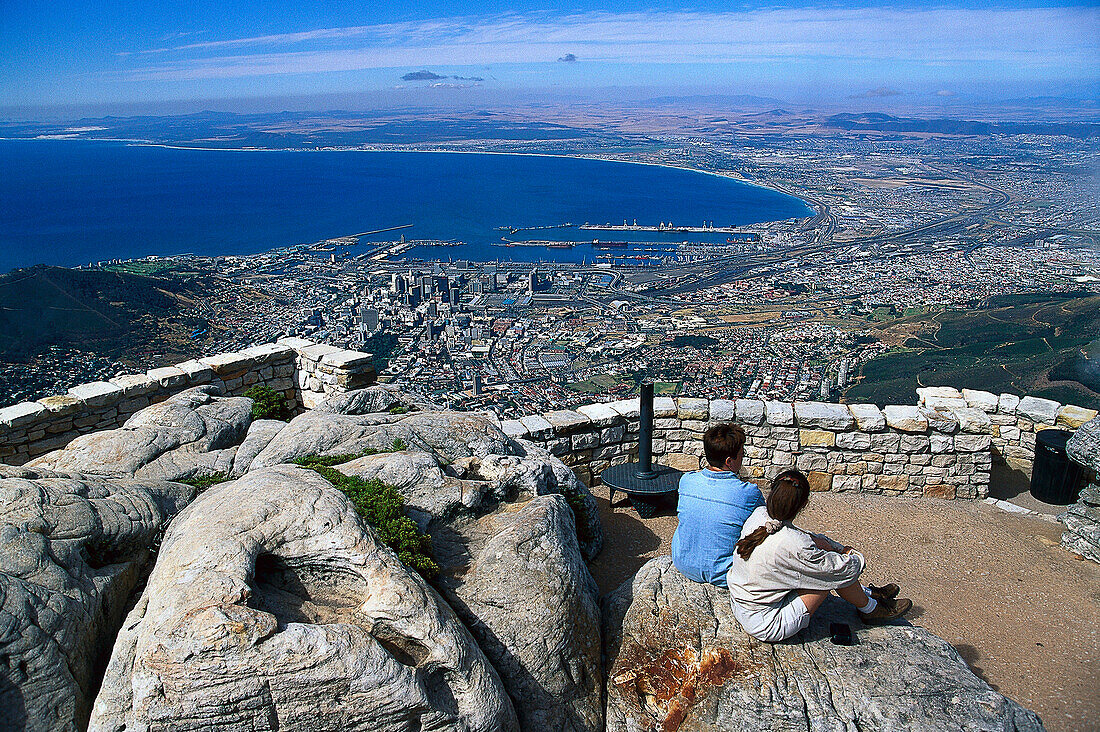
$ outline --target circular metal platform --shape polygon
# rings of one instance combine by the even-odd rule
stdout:
[[[654,514],[658,502],[669,497],[678,490],[678,484],[683,471],[663,465],[652,464],[651,469],[652,477],[639,475],[640,466],[637,462],[608,467],[600,475],[601,481],[609,487],[609,503],[613,503],[616,490],[625,492],[638,512],[647,518]]]

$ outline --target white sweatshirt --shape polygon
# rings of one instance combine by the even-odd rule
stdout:
[[[733,599],[747,610],[756,610],[781,601],[793,590],[801,589],[818,590],[833,590],[853,582],[862,574],[865,563],[864,557],[856,551],[844,555],[838,551],[824,551],[815,545],[812,535],[787,523],[774,534],[770,535],[754,549],[749,559],[744,560],[735,552],[732,566],[727,574],[727,582]],[[742,539],[764,524],[769,518],[766,507],[759,507],[752,513],[743,526]],[[823,536],[840,551],[842,546]]]

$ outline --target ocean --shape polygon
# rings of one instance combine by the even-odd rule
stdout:
[[[734,226],[814,214],[803,201],[776,191],[709,174],[669,167],[553,156],[413,152],[208,150],[69,140],[0,140],[0,272],[41,263],[69,266],[110,259],[189,253],[212,256],[256,253],[275,248],[410,224],[407,228],[366,237],[362,241],[390,241],[399,238],[464,242],[462,246],[416,246],[408,257],[530,261],[591,261],[598,252],[589,245],[566,248],[502,247],[502,239],[625,240],[642,242],[725,241],[727,234],[585,231],[574,229],[544,229],[510,233],[497,227],[541,227],[568,223],[657,224]]]

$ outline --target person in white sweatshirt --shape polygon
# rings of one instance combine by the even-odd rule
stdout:
[[[857,608],[865,623],[879,623],[902,617],[913,605],[909,599],[897,599],[899,588],[894,584],[878,587],[863,587],[858,580],[866,564],[862,554],[823,535],[805,532],[791,523],[808,501],[810,492],[808,479],[798,470],[788,470],[776,477],[764,506],[757,508],[744,523],[734,559],[727,576],[735,617],[747,633],[765,642],[777,642],[790,637],[807,627],[813,614],[833,591]]]

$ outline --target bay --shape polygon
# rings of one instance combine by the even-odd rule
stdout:
[[[412,223],[411,227],[363,238],[385,242],[399,238],[461,241],[463,246],[417,246],[407,253],[409,257],[533,261],[591,261],[597,252],[589,245],[566,249],[502,247],[502,238],[559,240],[608,239],[670,244],[681,241],[725,241],[725,234],[590,231],[543,229],[510,234],[497,227],[540,227],[572,222],[701,225],[733,226],[812,215],[812,209],[798,199],[773,190],[714,175],[677,168],[546,155],[348,151],[286,151],[181,149],[113,142],[60,140],[0,140],[0,272],[41,263],[70,266],[105,260],[188,253],[210,256],[243,254]]]

